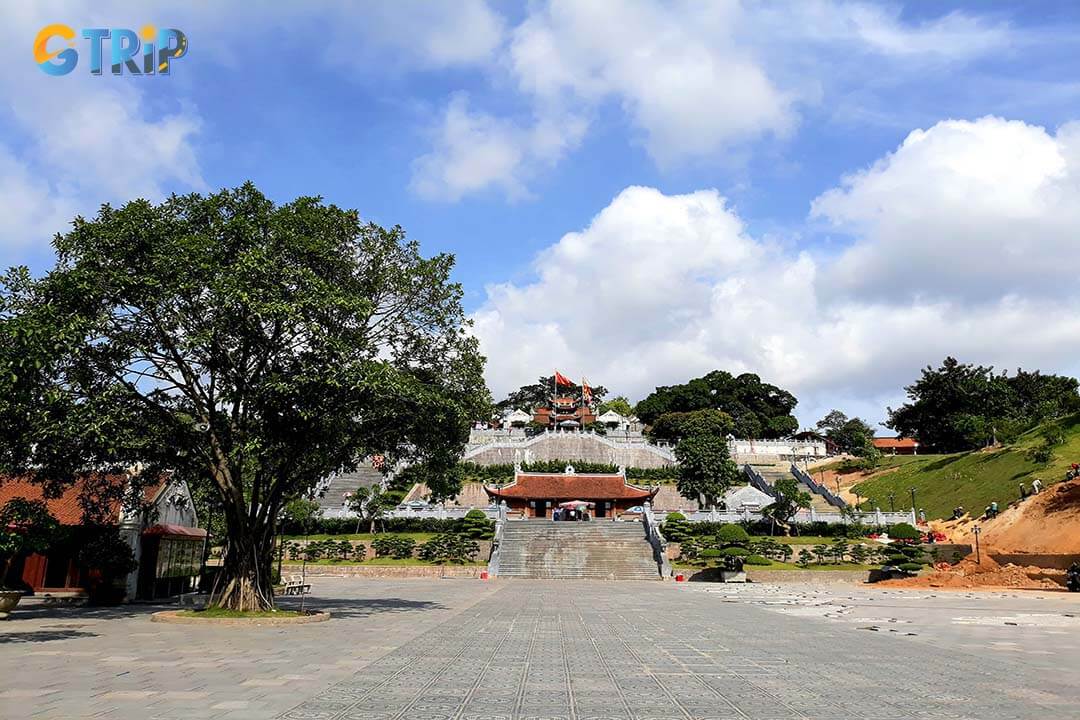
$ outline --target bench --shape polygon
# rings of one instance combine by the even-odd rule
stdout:
[[[303,576],[295,575],[286,577],[282,595],[305,595],[310,593],[310,584],[304,582]]]

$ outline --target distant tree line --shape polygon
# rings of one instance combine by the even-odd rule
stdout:
[[[926,367],[917,381],[906,388],[909,401],[896,409],[889,408],[886,425],[902,436],[915,438],[925,449],[940,452],[958,452],[1012,440],[1021,433],[1042,422],[1080,411],[1080,396],[1075,378],[1018,369],[1014,375],[994,371],[993,367],[961,363],[948,356],[939,368]]]

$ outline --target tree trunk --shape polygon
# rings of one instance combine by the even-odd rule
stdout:
[[[253,531],[249,526],[246,533],[233,528],[228,528],[228,536],[221,569],[211,596],[211,604],[226,609],[249,612],[273,609],[274,605],[271,573],[272,563],[272,534]],[[271,542],[265,541],[268,536]]]

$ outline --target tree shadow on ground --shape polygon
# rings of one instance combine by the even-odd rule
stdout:
[[[158,611],[178,608],[175,604],[155,603],[151,604],[135,603],[113,606],[63,605],[53,605],[42,603],[28,604],[25,599],[15,610],[12,615],[12,621],[27,620],[78,620],[82,619],[103,620],[111,620],[147,616]]]
[[[412,600],[400,598],[334,598],[309,596],[304,603],[305,608],[316,611],[327,611],[331,613],[332,618],[364,618],[382,614],[437,610],[446,610],[446,606],[437,602]],[[300,599],[296,597],[278,598],[277,606],[281,609],[295,610],[300,608]]]
[[[55,629],[51,630],[43,630],[5,633],[0,635],[0,645],[7,644],[30,643],[98,637],[98,634],[75,629]]]
[[[944,468],[960,459],[962,455],[952,455],[930,462],[923,466],[922,470],[926,471],[939,470]]]

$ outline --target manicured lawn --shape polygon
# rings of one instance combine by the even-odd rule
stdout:
[[[361,542],[368,544],[376,537],[380,535],[391,535],[411,538],[419,545],[427,541],[436,536],[436,533],[381,533],[374,535],[370,533],[361,533],[357,534],[340,534],[336,535],[322,534],[314,534],[306,536],[302,535],[290,535],[284,536],[284,541],[304,541],[347,540],[353,542]]]
[[[201,610],[190,610],[180,611],[178,615],[186,617],[215,618],[271,618],[298,617],[302,614],[297,611],[287,610],[283,610],[248,612],[212,607]]]

